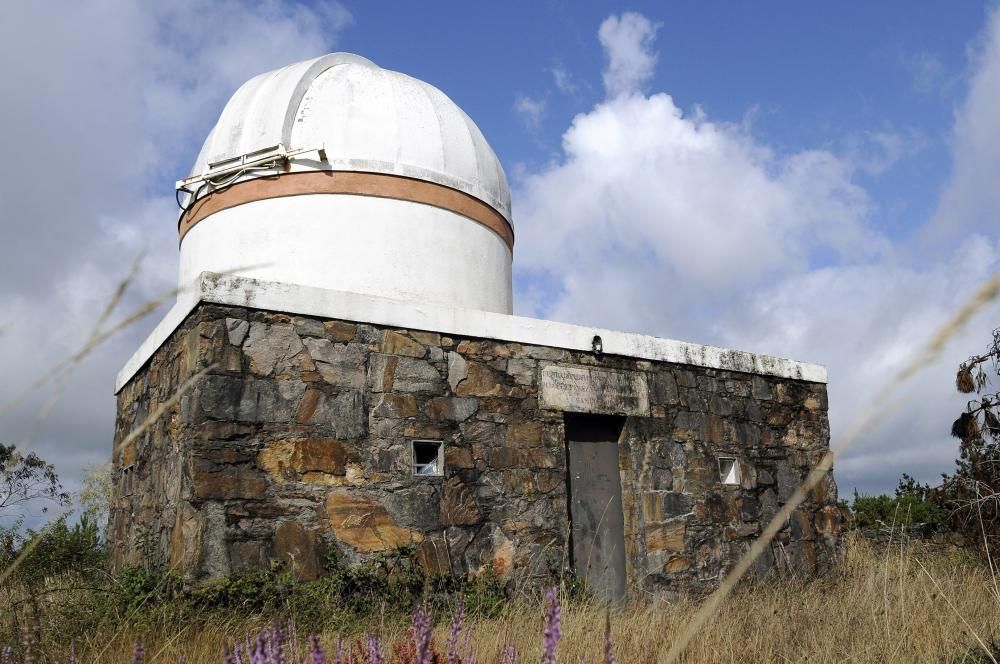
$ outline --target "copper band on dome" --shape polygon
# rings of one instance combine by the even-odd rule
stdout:
[[[511,226],[499,212],[489,205],[470,195],[436,183],[388,174],[342,171],[312,171],[257,178],[239,183],[200,198],[183,213],[178,224],[180,240],[198,223],[216,212],[258,200],[310,194],[349,194],[401,200],[429,205],[457,213],[485,226],[500,236],[507,246],[513,251],[514,235]]]

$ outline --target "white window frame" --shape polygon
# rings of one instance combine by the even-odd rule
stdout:
[[[429,477],[442,477],[444,474],[444,441],[432,439],[411,439],[410,444],[411,457],[410,461],[411,476],[424,478]],[[437,446],[436,472],[420,472],[420,469],[431,465],[430,463],[424,464],[417,463],[417,447],[422,444]]]
[[[733,456],[718,456],[719,479],[720,483],[725,486],[740,486],[742,481],[740,463],[738,458]],[[732,462],[730,469],[731,472],[727,473],[723,462]],[[732,477],[732,481],[728,481],[728,477]]]

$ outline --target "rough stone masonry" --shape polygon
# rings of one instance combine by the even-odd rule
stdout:
[[[409,548],[428,572],[466,575],[490,569],[523,583],[542,584],[582,563],[573,557],[566,412],[618,414],[622,424],[617,444],[627,594],[667,597],[711,591],[829,447],[826,385],[706,368],[315,318],[201,303],[119,393],[114,452],[115,487],[110,536],[115,564],[137,564],[154,553],[195,581],[283,563],[305,580],[321,575],[324,551],[332,545],[351,563]],[[811,575],[828,569],[838,557],[841,525],[832,476],[826,477],[790,519],[754,571]],[[439,441],[444,464],[440,476],[414,473],[414,440]],[[121,442],[165,403],[167,412],[126,446]],[[728,458],[738,467],[738,483],[726,485],[719,469]],[[178,386],[208,367],[192,389],[176,400]]]

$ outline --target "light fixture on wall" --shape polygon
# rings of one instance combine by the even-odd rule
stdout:
[[[595,335],[592,340],[592,350],[595,357],[600,358],[603,354],[603,343],[602,339],[599,335]]]

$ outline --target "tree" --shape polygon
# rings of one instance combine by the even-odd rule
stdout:
[[[993,331],[992,341],[985,353],[971,357],[960,365],[956,377],[956,388],[963,394],[976,395],[967,402],[965,410],[953,423],[951,434],[960,440],[959,454],[954,474],[944,476],[942,484],[936,492],[936,498],[948,512],[951,527],[972,541],[986,545],[992,553],[997,550],[994,545],[1000,541],[1000,414],[1000,392],[991,391],[991,375],[1000,376],[1000,328]]]
[[[0,443],[0,517],[14,512],[16,508],[35,501],[52,502],[62,507],[69,503],[69,495],[63,490],[53,466],[41,459],[36,453],[20,454],[13,445],[7,446]],[[42,511],[47,511],[48,505],[42,504]]]

